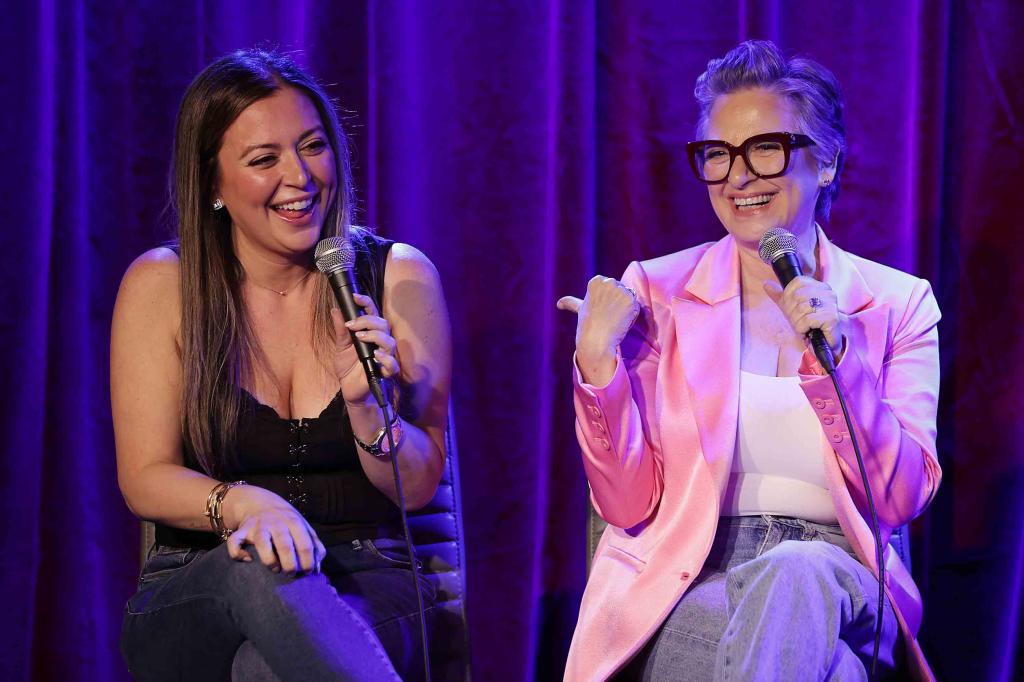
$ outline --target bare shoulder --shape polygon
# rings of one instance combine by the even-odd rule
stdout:
[[[416,248],[408,244],[395,242],[390,250],[388,257],[388,263],[385,272],[385,283],[387,286],[389,278],[392,282],[411,280],[440,286],[440,278],[435,266],[426,255]]]
[[[180,294],[179,290],[180,262],[177,254],[169,248],[157,247],[142,254],[131,263],[123,276],[115,304],[114,321],[115,327],[126,324],[132,327],[154,325],[160,328],[176,328],[180,317]]]
[[[450,354],[450,333],[447,308],[437,270],[428,258],[419,250],[407,244],[395,243],[391,248],[385,273],[384,300],[385,317],[390,320],[397,337],[411,343],[424,345],[429,352],[416,354],[423,358],[433,358],[428,362],[439,363]]]
[[[169,297],[177,298],[180,272],[180,261],[178,255],[171,249],[164,247],[157,247],[140,255],[131,263],[123,276],[118,296],[119,299],[125,296],[133,298],[141,296],[150,299],[156,297],[165,299]]]
[[[180,266],[180,260],[178,256],[172,249],[165,247],[156,247],[145,252],[136,258],[129,266],[122,280],[122,288],[129,286],[133,288],[153,286],[164,286],[168,283],[177,284]]]

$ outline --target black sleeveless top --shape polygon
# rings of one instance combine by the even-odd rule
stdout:
[[[340,391],[317,418],[283,419],[276,412],[243,389],[243,408],[237,433],[235,466],[226,478],[230,480],[242,479],[278,494],[303,514],[326,546],[361,538],[397,536],[397,507],[368,480],[360,465],[351,427]],[[363,230],[352,230],[351,237],[357,252],[355,274],[360,291],[367,292],[381,310],[386,259],[393,243]],[[221,542],[212,532],[184,530],[156,523],[156,543],[175,547],[212,548]],[[186,449],[185,465],[200,471],[196,457]]]

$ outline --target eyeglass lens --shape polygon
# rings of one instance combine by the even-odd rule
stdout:
[[[785,169],[787,155],[781,142],[761,140],[748,142],[744,147],[745,157],[751,171],[762,176],[781,174]],[[701,172],[702,180],[718,181],[726,178],[730,170],[732,156],[729,149],[723,145],[702,145],[697,151],[697,167]]]

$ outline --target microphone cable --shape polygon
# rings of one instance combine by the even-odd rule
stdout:
[[[380,410],[389,447],[388,452],[391,460],[393,477],[402,526],[416,597],[423,652],[424,675],[427,682],[431,679],[429,648],[425,611],[419,577],[419,570],[412,542],[393,432],[391,427],[393,407],[385,396],[384,385],[386,380],[380,375],[379,366],[372,354],[372,344],[360,341],[352,334],[354,349],[364,369],[369,387]],[[353,298],[357,288],[352,272],[356,259],[355,249],[348,238],[340,236],[333,236],[322,239],[317,244],[314,255],[316,267],[327,277],[339,306],[346,320],[356,319],[360,314]],[[343,289],[351,289],[347,294]]]
[[[417,602],[418,614],[422,646],[424,673],[425,682],[430,682],[431,676],[429,646],[426,623],[425,610],[419,576],[419,571],[410,533],[404,495],[399,468],[394,436],[390,427],[391,422],[390,405],[387,400],[377,400],[385,425],[385,431],[388,443],[394,483],[399,507],[403,533],[411,568]]]
[[[806,336],[820,364],[830,377],[841,407],[856,457],[871,517],[871,529],[874,538],[879,587],[873,651],[870,678],[876,680],[877,666],[884,609],[884,596],[885,570],[882,545],[876,507],[854,427],[841,387],[836,376],[836,364],[833,353],[820,329],[811,329]],[[759,240],[758,253],[762,261],[771,266],[783,287],[787,286],[792,279],[801,275],[801,267],[797,252],[797,241],[792,233],[781,227],[775,227],[766,231]]]
[[[828,373],[836,392],[844,417],[856,457],[858,466],[871,516],[871,524],[872,532],[875,543],[876,563],[878,571],[878,600],[871,667],[871,680],[877,680],[877,664],[885,603],[884,596],[885,568],[883,558],[883,551],[876,508],[856,433],[848,410],[843,392],[836,376],[833,362],[833,368],[827,368]]]

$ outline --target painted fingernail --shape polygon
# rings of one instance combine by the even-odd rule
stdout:
[[[350,328],[352,328],[354,324],[354,321],[347,321],[343,324],[347,327]]]
[[[363,338],[368,334],[364,331],[357,331],[355,335],[359,338]]]

